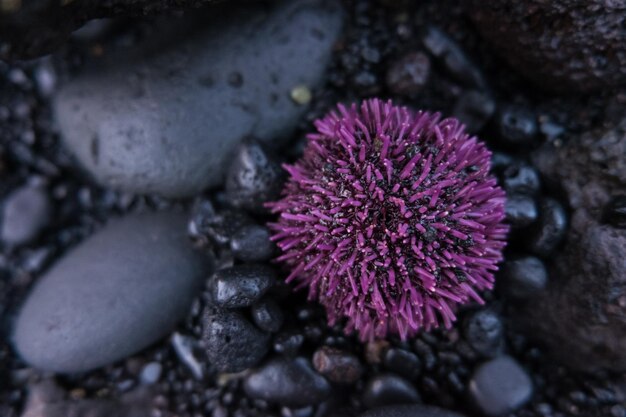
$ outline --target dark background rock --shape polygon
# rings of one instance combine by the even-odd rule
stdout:
[[[380,407],[369,410],[361,415],[360,417],[464,417],[454,412],[436,407],[423,405],[394,405],[392,406]]]
[[[544,88],[567,93],[588,92],[626,83],[626,32],[622,24],[626,19],[626,8],[623,2],[607,0],[496,0],[492,1],[475,0],[467,2],[467,10],[481,33],[510,64],[515,69]]]

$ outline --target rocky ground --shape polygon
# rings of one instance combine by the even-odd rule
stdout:
[[[626,417],[626,128],[626,96],[620,66],[610,61],[598,71],[580,65],[560,66],[551,61],[533,71],[532,60],[568,60],[567,54],[550,54],[542,32],[541,46],[526,59],[519,44],[500,41],[516,35],[517,28],[484,29],[502,9],[464,9],[454,1],[300,0],[271,6],[263,2],[239,8],[227,1],[204,16],[202,10],[138,20],[94,21],[79,31],[55,54],[33,61],[0,64],[0,417],[113,416],[225,417],[260,416],[538,416]],[[508,194],[507,219],[513,229],[495,291],[485,295],[486,305],[464,307],[454,328],[421,334],[405,343],[395,339],[364,344],[325,323],[323,310],[283,284],[284,272],[269,261],[277,254],[264,223],[272,219],[261,204],[278,196],[284,176],[279,164],[299,157],[312,121],[336,104],[376,96],[458,117],[493,149],[492,167]],[[619,52],[619,36],[604,31],[584,53],[595,57],[610,49]],[[599,1],[591,16],[611,24],[624,9]],[[576,25],[555,25],[554,38],[593,29],[574,11]],[[552,73],[543,89],[531,83],[554,67],[579,69]],[[480,36],[492,37],[499,33],[495,49]]]

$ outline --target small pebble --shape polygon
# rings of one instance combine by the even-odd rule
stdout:
[[[519,300],[531,299],[546,289],[548,281],[548,274],[543,261],[536,257],[530,256],[506,261],[500,274],[502,278],[496,282],[502,287],[507,295]]]
[[[567,231],[568,221],[568,216],[566,210],[557,200],[550,198],[545,198],[540,205],[540,213],[539,220],[535,227],[535,230],[529,241],[529,249],[535,254],[541,257],[549,257],[563,240]]]
[[[537,204],[535,200],[532,196],[517,194],[507,196],[505,207],[506,222],[516,229],[520,229],[529,226],[535,222],[539,216]]]
[[[532,382],[526,371],[515,361],[506,355],[484,363],[476,369],[469,382],[469,390],[470,398],[481,412],[489,416],[497,416],[515,411],[528,402],[533,394],[533,387]]]
[[[405,55],[390,65],[386,75],[386,85],[392,93],[405,96],[411,96],[419,93],[424,87],[428,80],[430,72],[430,60],[428,56],[421,52],[412,52]]]
[[[257,262],[269,260],[273,255],[275,248],[274,244],[270,240],[270,235],[269,231],[266,227],[258,225],[249,225],[241,228],[232,238],[230,244],[233,255],[238,259],[244,262]]]
[[[386,369],[406,378],[410,381],[414,381],[420,374],[422,366],[421,362],[415,354],[406,350],[398,348],[390,348],[384,353],[383,363]]]
[[[189,336],[185,336],[175,331],[171,339],[171,344],[178,358],[191,372],[196,379],[202,379],[204,372],[201,364],[194,355],[193,348],[196,341]]]
[[[503,173],[504,178],[503,181],[504,187],[508,194],[519,194],[534,195],[539,192],[541,185],[540,176],[537,170],[528,164],[518,162],[508,166]]]
[[[619,196],[613,197],[611,201],[607,204],[604,210],[603,218],[604,222],[610,224],[615,227],[619,228],[626,229],[626,195]]]
[[[301,105],[305,105],[309,103],[312,99],[312,94],[310,90],[306,85],[300,85],[295,87],[291,90],[290,95],[292,99],[296,104]]]
[[[463,328],[465,337],[470,346],[479,354],[488,358],[492,358],[498,355],[502,352],[504,345],[504,327],[500,316],[491,309],[482,309],[472,313],[466,318]]]
[[[473,133],[480,131],[494,114],[496,107],[495,101],[487,93],[471,90],[463,93],[457,100],[452,111],[453,116],[460,120],[466,127],[468,132]]]
[[[290,331],[284,332],[275,336],[274,341],[273,347],[275,352],[282,354],[286,356],[295,356],[298,352],[304,342],[304,335],[297,331]]]
[[[316,370],[330,381],[335,383],[344,384],[352,384],[359,380],[363,372],[363,368],[358,358],[351,353],[327,346],[322,346],[313,354],[313,365]]]
[[[147,385],[151,385],[156,383],[160,379],[162,371],[162,365],[157,362],[150,362],[143,367],[140,374],[140,380],[142,384]]]
[[[3,203],[0,215],[0,239],[5,245],[12,246],[19,246],[30,242],[38,236],[41,230],[47,226],[51,219],[51,215],[52,207],[47,192],[43,187],[26,185],[16,190],[7,196]]]
[[[248,265],[239,265],[217,271],[213,275],[209,280],[208,286],[216,305],[226,308],[238,308],[250,306],[260,299],[271,287],[276,281],[275,271],[269,266],[258,264],[250,264]]]
[[[258,364],[268,351],[269,345],[269,335],[259,330],[254,326],[239,312],[214,308],[207,308],[203,315],[203,341],[209,362],[221,372],[233,373],[242,371]]]
[[[536,117],[531,111],[524,107],[510,105],[502,107],[499,112],[496,120],[499,136],[503,143],[514,146],[527,146],[532,144],[537,135],[538,130]]]
[[[206,213],[197,213],[192,219],[192,224],[197,231],[197,235],[205,235],[212,241],[218,245],[223,246],[228,245],[237,232],[246,226],[253,224],[253,220],[246,214],[240,211],[233,210],[229,210],[215,214],[211,214],[207,209]]]
[[[363,393],[362,398],[363,403],[366,407],[371,408],[395,404],[420,403],[421,399],[415,387],[403,378],[393,375],[378,375],[368,381]]]
[[[284,316],[283,312],[276,302],[272,299],[264,299],[253,305],[251,309],[251,312],[254,323],[262,330],[273,333],[278,331],[281,328],[284,321]]]
[[[266,362],[263,366],[247,375],[244,382],[244,388],[247,395],[254,399],[262,399],[272,403],[277,403],[289,407],[303,407],[318,404],[327,399],[331,392],[331,387],[324,378],[313,370],[306,359],[301,357],[292,359],[276,358]]]

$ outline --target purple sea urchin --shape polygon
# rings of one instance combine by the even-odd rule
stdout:
[[[278,259],[292,269],[286,281],[297,281],[300,287],[308,287],[309,298],[324,305],[331,325],[344,316],[347,320],[345,332],[357,331],[363,341],[393,333],[404,339],[422,328],[430,329],[442,322],[448,328],[455,319],[455,305],[473,300],[483,302],[477,291],[492,288],[497,264],[501,259],[508,227],[503,224],[505,196],[490,173],[490,153],[482,143],[464,133],[464,126],[454,119],[440,120],[440,115],[412,111],[375,98],[350,107],[342,106],[316,122],[317,133],[310,134],[303,158],[294,165],[284,166],[290,175],[280,201],[268,204],[273,212],[281,214],[278,221],[270,225],[282,254]]]

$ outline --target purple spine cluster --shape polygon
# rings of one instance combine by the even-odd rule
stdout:
[[[464,133],[464,126],[454,119],[441,119],[439,115],[414,111],[375,99],[348,107],[342,106],[316,122],[317,132],[309,135],[304,155],[296,164],[284,166],[290,175],[281,200],[268,205],[279,219],[270,225],[274,240],[282,252],[278,260],[290,268],[287,282],[296,281],[299,288],[308,287],[309,299],[318,301],[325,307],[330,326],[344,318],[347,333],[357,330],[362,341],[397,333],[403,340],[422,329],[431,329],[442,324],[449,328],[455,319],[455,306],[473,300],[483,302],[478,292],[492,288],[497,264],[501,260],[508,227],[503,223],[505,194],[490,174],[490,153],[482,143]]]

